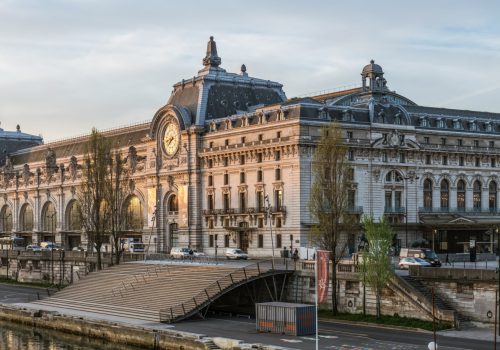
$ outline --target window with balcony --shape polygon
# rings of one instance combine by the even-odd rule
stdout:
[[[258,218],[257,225],[258,228],[262,228],[264,227],[264,223],[263,218]]]
[[[490,211],[496,210],[497,208],[497,185],[495,181],[491,181],[489,185],[489,207]]]
[[[283,191],[281,190],[275,190],[274,192],[275,208],[276,210],[280,210],[281,207],[282,209],[283,203]]]
[[[229,146],[229,140],[227,139],[225,139],[225,145],[226,147]]]
[[[440,204],[441,208],[449,208],[449,182],[445,179],[441,181],[440,192]]]
[[[223,209],[226,211],[230,209],[230,198],[229,193],[224,193],[223,196]]]
[[[477,210],[481,208],[481,196],[482,186],[480,181],[476,180],[473,185],[473,208]]]
[[[265,208],[264,201],[264,195],[263,191],[257,191],[256,194],[256,201],[257,211],[259,212],[263,212]]]
[[[392,191],[386,191],[385,194],[385,208],[392,208]]]
[[[239,204],[240,212],[243,213],[246,211],[246,193],[244,192],[240,192],[239,195]]]
[[[207,197],[207,206],[209,210],[213,210],[214,208],[214,198],[213,194],[209,194]]]
[[[464,180],[459,180],[457,183],[457,209],[460,211],[464,211],[466,206],[466,184]]]
[[[279,217],[278,216],[275,220],[275,227],[277,228],[281,228],[282,226],[282,219]]]
[[[432,187],[433,185],[431,180],[430,179],[426,179],[424,182],[423,193],[424,204],[424,208],[428,208],[428,209],[432,208]]]

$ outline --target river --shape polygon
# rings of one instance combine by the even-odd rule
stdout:
[[[98,339],[78,336],[56,331],[30,327],[8,322],[0,321],[0,349],[3,350],[139,350],[144,348],[121,345]]]

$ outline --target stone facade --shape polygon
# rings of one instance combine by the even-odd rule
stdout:
[[[400,246],[408,246],[413,240],[426,238],[438,252],[491,252],[495,245],[495,223],[498,218],[497,164],[500,153],[500,114],[419,106],[409,99],[390,90],[381,67],[372,61],[362,69],[360,87],[311,97],[287,99],[280,83],[250,77],[244,64],[239,75],[222,70],[215,42],[211,37],[202,68],[195,77],[177,82],[167,103],[156,112],[150,122],[103,132],[125,155],[130,176],[129,195],[122,208],[133,217],[133,224],[125,224],[126,236],[144,241],[151,251],[168,252],[172,246],[189,246],[214,254],[228,247],[240,247],[255,256],[270,255],[273,248],[309,246],[308,235],[313,222],[308,208],[312,155],[322,127],[335,119],[342,125],[354,171],[350,193],[350,212],[359,218],[364,214],[373,214],[376,219],[385,216],[392,223]],[[73,214],[87,136],[10,152],[8,165],[4,165],[0,173],[0,232],[7,236],[14,234],[25,238],[27,243],[52,240],[68,248],[86,243],[86,239]],[[350,252],[356,251],[361,241],[361,232],[346,237]]]

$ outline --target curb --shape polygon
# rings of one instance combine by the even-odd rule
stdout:
[[[398,330],[412,331],[414,332],[428,334],[432,334],[432,331],[425,330],[423,329],[410,327],[390,325],[381,324],[359,321],[341,320],[329,319],[319,318],[318,321],[328,323],[343,324],[360,325],[374,328],[378,328]]]

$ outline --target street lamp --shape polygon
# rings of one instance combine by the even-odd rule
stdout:
[[[273,271],[275,269],[274,256],[275,256],[274,249],[274,241],[272,232],[271,213],[271,208],[268,195],[265,195],[266,206],[265,209],[268,217],[270,233],[271,238],[272,252],[272,267]]]

